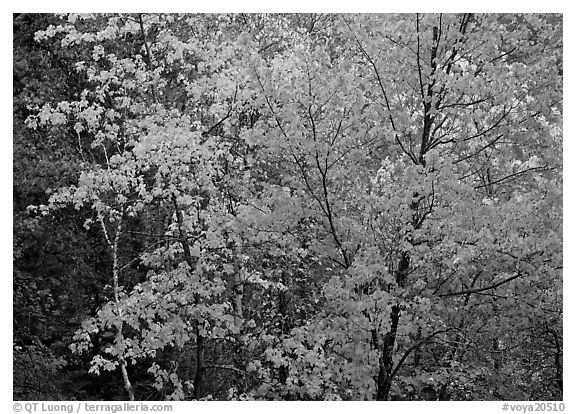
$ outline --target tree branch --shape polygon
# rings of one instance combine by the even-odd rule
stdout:
[[[523,274],[519,272],[515,275],[505,279],[504,280],[489,286],[481,288],[467,290],[463,291],[455,292],[440,294],[439,297],[445,297],[461,295],[467,295],[475,293],[483,292],[489,290],[494,289],[498,287],[514,280],[520,278]]]

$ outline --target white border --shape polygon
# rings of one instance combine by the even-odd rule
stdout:
[[[576,162],[572,159],[576,152],[574,117],[576,110],[574,103],[574,46],[576,18],[564,1],[546,1],[508,2],[491,0],[478,2],[444,1],[378,2],[358,0],[339,1],[283,0],[275,2],[253,1],[207,1],[191,0],[183,2],[166,1],[143,4],[134,2],[103,0],[92,3],[76,1],[33,2],[2,4],[0,48],[3,57],[12,56],[12,12],[52,12],[63,11],[86,12],[120,12],[124,11],[163,12],[337,12],[345,13],[376,12],[417,12],[459,11],[482,12],[547,12],[564,13],[564,97],[565,113],[570,115],[564,119],[564,347],[564,400],[567,413],[576,412],[572,374],[574,370],[574,302],[570,295],[576,288],[572,273],[575,268],[574,197]],[[2,285],[0,301],[0,313],[5,324],[2,328],[6,339],[0,342],[0,353],[2,360],[0,379],[3,412],[12,412],[12,340],[12,295],[12,208],[8,198],[12,191],[12,101],[12,84],[11,65],[5,64],[2,68],[2,117],[3,124],[0,182],[4,200],[0,205],[2,232],[0,250],[0,263],[8,268],[0,277]],[[412,409],[424,413],[503,413],[502,402],[456,402],[354,402],[344,403],[268,402],[246,403],[224,402],[174,403],[174,413],[188,413],[192,411],[226,411],[258,413],[291,413],[294,409],[310,412],[321,410],[359,409],[376,412]]]

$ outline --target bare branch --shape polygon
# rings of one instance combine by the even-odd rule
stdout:
[[[472,294],[482,292],[493,289],[510,282],[521,277],[523,274],[519,272],[517,274],[507,278],[499,282],[486,287],[456,292],[446,293],[438,295],[444,297]]]

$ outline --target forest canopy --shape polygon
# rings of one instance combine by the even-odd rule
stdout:
[[[13,19],[13,208],[14,400],[561,400],[563,395],[562,270],[562,16],[549,14],[461,14],[14,14]]]

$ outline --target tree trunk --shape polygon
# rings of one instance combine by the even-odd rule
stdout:
[[[194,396],[196,400],[202,398],[204,389],[204,376],[206,368],[205,365],[205,339],[200,330],[198,321],[194,329],[196,336],[196,371],[194,379]]]
[[[380,401],[384,401],[388,400],[393,378],[392,377],[392,373],[394,368],[393,361],[393,355],[397,332],[398,324],[400,317],[400,306],[394,305],[390,315],[391,325],[390,330],[385,334],[379,359],[379,369],[376,400]]]
[[[242,268],[241,261],[241,249],[237,247],[234,252],[234,270],[233,293],[234,297],[233,302],[233,306],[235,322],[236,326],[241,327],[243,320],[243,306],[242,302],[244,293],[244,280],[242,279],[241,272]]]
[[[196,337],[196,371],[194,379],[194,397],[197,399],[201,398],[203,394],[205,369],[205,339],[201,330],[201,323],[199,320],[195,322],[194,329],[194,333]],[[188,265],[190,273],[192,274],[196,267],[196,260],[193,259],[188,242],[188,236],[184,227],[184,221],[182,211],[179,209],[176,196],[172,194],[172,199],[175,210],[179,233],[179,240],[183,248],[184,258]],[[201,301],[200,295],[196,294],[194,296],[194,304],[199,305]]]
[[[133,388],[129,379],[126,366],[127,366],[127,364],[123,357],[120,361],[121,367],[121,371],[123,379],[125,390],[127,391],[130,402],[135,400],[135,396]]]
[[[380,350],[379,365],[379,370],[377,380],[376,400],[380,401],[385,401],[389,399],[389,395],[393,379],[392,374],[394,369],[393,356],[397,333],[398,326],[401,314],[401,309],[399,305],[393,305],[390,316],[390,329],[384,336],[384,340]],[[399,287],[404,287],[410,263],[410,257],[408,252],[404,252],[400,261],[398,270],[396,273],[396,280]]]
[[[122,309],[120,305],[119,294],[119,271],[118,250],[119,240],[122,229],[123,212],[121,212],[116,229],[116,232],[113,241],[110,238],[103,218],[99,216],[99,219],[106,241],[110,247],[113,261],[112,270],[112,278],[114,293],[114,301],[119,321],[117,327],[117,332],[115,340],[116,344],[120,344],[124,342],[123,331]],[[120,367],[125,389],[127,391],[130,402],[135,400],[134,391],[128,375],[126,359],[120,354],[119,359]]]

